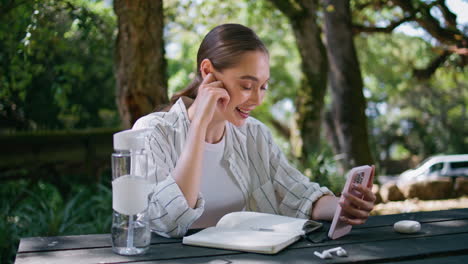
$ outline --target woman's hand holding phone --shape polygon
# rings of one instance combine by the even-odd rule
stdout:
[[[345,200],[342,202],[340,204],[344,212],[351,217],[342,216],[341,220],[351,225],[357,225],[364,224],[369,217],[370,213],[373,209],[376,198],[371,189],[360,185],[355,185],[354,189],[364,195],[361,199],[349,193],[343,193]]]
[[[353,225],[357,225],[365,223],[369,216],[369,215],[373,208],[375,200],[375,196],[371,191],[375,168],[374,166],[362,165],[364,166],[355,167],[349,171],[346,177],[347,179],[341,196],[338,200],[339,205],[337,206],[328,235],[331,239],[336,239],[345,235],[351,231]]]
[[[195,112],[193,120],[206,128],[213,118],[216,108],[217,108],[221,111],[225,111],[230,99],[229,95],[222,82],[217,80],[216,79],[213,73],[208,73],[205,77],[203,81],[200,85],[198,89],[198,93],[194,103],[195,108]]]
[[[373,209],[376,198],[375,194],[372,192],[372,188],[375,170],[374,166],[372,166],[372,170],[368,182],[366,186],[358,184],[354,184],[351,186],[352,192],[343,192],[344,200],[339,202],[342,209],[349,217],[341,216],[340,220],[345,222],[351,225],[357,225],[364,224],[367,220],[370,214]],[[361,197],[356,197],[358,196],[352,194],[353,192],[360,193]]]

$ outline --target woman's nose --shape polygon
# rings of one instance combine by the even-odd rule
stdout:
[[[250,95],[249,101],[253,104],[256,105],[260,105],[263,99],[263,97],[260,89],[254,89]]]

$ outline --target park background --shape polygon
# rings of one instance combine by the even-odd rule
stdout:
[[[224,1],[208,0],[117,0],[113,1],[71,0],[1,0],[0,5],[0,212],[0,262],[13,262],[20,237],[109,233],[111,221],[110,156],[112,152],[112,134],[128,127],[139,117],[165,104],[173,93],[185,87],[194,75],[196,53],[203,36],[214,26],[224,23],[241,23],[254,29],[270,50],[271,64],[271,79],[265,103],[251,114],[271,128],[276,140],[292,162],[310,178],[339,192],[343,184],[345,171],[355,165],[376,163],[379,175],[396,175],[431,155],[468,153],[467,105],[468,101],[468,77],[466,66],[468,59],[468,1],[464,0],[307,0],[228,0]]]

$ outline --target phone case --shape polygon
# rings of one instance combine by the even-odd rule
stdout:
[[[363,166],[355,167],[348,172],[347,176],[347,180],[343,189],[342,193],[347,192],[361,198],[364,196],[362,194],[356,191],[352,190],[352,184],[354,183],[369,187],[372,187],[371,183],[372,183],[374,175],[374,166],[363,165]],[[336,239],[343,236],[347,234],[352,230],[352,226],[344,222],[339,219],[342,215],[346,216],[346,212],[342,212],[342,208],[338,205],[336,210],[334,216],[328,235],[332,239]],[[340,197],[340,202],[344,200],[343,196]]]

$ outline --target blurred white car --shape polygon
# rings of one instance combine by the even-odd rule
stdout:
[[[463,176],[468,178],[468,154],[462,154],[458,155],[447,155],[433,156],[426,159],[419,164],[417,168],[408,170],[402,173],[397,181],[399,185],[411,182],[414,182],[430,180],[436,180],[459,177]]]

